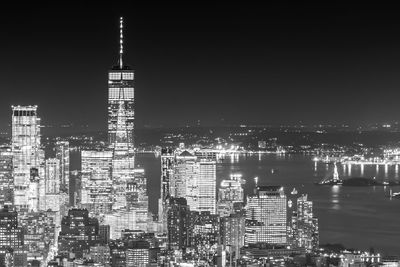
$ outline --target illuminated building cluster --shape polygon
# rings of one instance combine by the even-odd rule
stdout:
[[[161,156],[161,192],[159,216],[165,224],[165,214],[162,213],[166,211],[168,204],[168,198],[184,198],[191,211],[208,212],[211,214],[216,214],[216,158],[202,155],[194,151],[182,150],[178,149],[174,151],[170,149],[163,149]]]
[[[313,204],[306,195],[298,197],[293,211],[282,186],[260,185],[256,182],[253,193],[246,196],[244,188],[246,177],[235,173],[217,185],[218,152],[223,150],[204,149],[198,146],[186,148],[182,142],[178,147],[160,147],[161,178],[160,183],[160,197],[158,201],[158,216],[153,216],[149,211],[148,183],[145,169],[135,166],[134,123],[134,71],[128,66],[123,64],[123,22],[121,17],[120,24],[120,42],[119,63],[108,71],[108,140],[101,146],[80,149],[81,171],[70,172],[70,142],[58,139],[54,144],[53,155],[45,155],[41,137],[37,106],[12,106],[12,131],[11,146],[0,147],[0,262],[0,266],[87,266],[108,267],[139,266],[232,266],[256,266],[260,264],[281,264],[289,257],[312,255],[316,261],[330,257],[319,250],[319,237],[318,220],[313,212]],[[344,263],[359,262],[380,262],[380,255],[360,253],[344,253],[338,256]],[[276,147],[276,139],[257,143],[260,148]],[[232,146],[228,152],[235,152],[239,147]],[[234,134],[240,136],[247,136],[250,132]]]

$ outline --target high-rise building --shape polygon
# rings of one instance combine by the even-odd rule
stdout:
[[[198,212],[209,212],[212,214],[216,214],[216,161],[212,160],[205,159],[201,159],[199,163],[199,173],[197,185],[198,185]]]
[[[229,180],[222,180],[218,193],[218,200],[217,205],[218,213],[221,217],[228,216],[234,212],[234,203],[244,203],[244,192],[242,186],[245,182],[240,174],[232,174]]]
[[[112,169],[113,191],[113,201],[112,210],[120,210],[127,207],[126,197],[127,179],[134,179],[134,88],[134,71],[127,65],[123,63],[123,19],[121,16],[120,21],[120,41],[119,60],[118,64],[109,70],[108,79],[108,136],[109,146],[113,153]]]
[[[293,215],[292,220],[293,235],[294,241],[296,246],[304,248],[310,252],[318,248],[319,244],[318,220],[313,214],[313,202],[308,200],[306,195],[301,195],[297,200],[297,208]]]
[[[55,145],[56,158],[59,160],[60,164],[60,188],[61,192],[69,193],[69,182],[70,160],[69,153],[70,151],[69,146],[69,142],[67,141],[57,141]]]
[[[212,214],[216,214],[216,162],[214,158],[206,157],[202,157],[201,153],[198,157],[186,150],[182,152],[176,150],[173,154],[166,151],[163,151],[167,153],[161,155],[162,167],[162,198],[169,196],[177,198],[185,198],[191,210],[191,211],[208,212]],[[168,193],[165,191],[168,189]]]
[[[49,213],[49,216],[53,217],[57,233],[60,229],[61,223],[61,207],[65,204],[60,193],[60,161],[55,158],[50,158],[45,160],[45,166],[44,185],[40,187],[44,187],[44,194],[41,198],[40,205],[40,210],[44,211]]]
[[[144,169],[134,169],[134,178],[127,181],[126,197],[127,201],[127,209],[135,212],[136,224],[136,229],[138,230],[147,231],[148,215],[148,203],[147,184],[147,180],[145,176],[145,172]]]
[[[239,213],[235,213],[221,218],[221,243],[226,247],[229,252],[232,259],[236,260],[240,258],[240,248],[244,247],[245,227],[245,216],[243,212]]]
[[[165,211],[168,204],[168,200],[167,199],[170,195],[170,182],[173,176],[175,158],[173,149],[169,148],[162,148],[161,151],[161,189],[158,209],[159,215],[159,220],[166,223],[166,215]]]
[[[13,173],[13,165],[12,161],[13,157],[13,154],[10,147],[0,147],[0,207],[4,207],[6,205],[12,205],[13,201],[13,195],[14,185],[12,171]]]
[[[48,194],[59,194],[60,190],[60,162],[58,159],[54,158],[50,158],[45,160],[45,193]]]
[[[186,248],[189,244],[188,236],[190,211],[189,207],[185,198],[169,198],[169,204],[167,208],[167,222],[168,244],[168,249],[182,249]]]
[[[19,209],[38,210],[38,205],[37,207],[38,193],[38,180],[35,180],[42,174],[40,169],[43,162],[43,154],[40,150],[40,120],[37,116],[37,106],[12,106],[12,142],[13,164],[14,188],[14,205]],[[32,175],[32,173],[36,173],[36,175]]]
[[[115,210],[128,207],[127,206],[126,194],[127,184],[128,181],[134,179],[134,155],[129,153],[125,154],[120,154],[121,151],[115,151],[114,149],[112,160],[112,182],[113,188],[112,195],[113,199],[112,200],[112,209]]]
[[[246,245],[262,243],[273,244],[287,244],[287,217],[286,196],[281,186],[256,186],[255,194],[247,197],[246,222],[246,232],[245,241]]]
[[[197,157],[185,150],[181,153],[175,157],[174,171],[174,175],[170,181],[170,196],[177,198],[186,198],[188,204],[191,210],[197,211],[199,207],[198,196],[199,198],[199,189],[198,185],[199,173],[199,165],[197,161]]]
[[[113,202],[113,198],[112,194],[113,190],[113,182],[111,178],[112,172],[112,159],[113,155],[112,151],[81,151],[82,167],[82,174],[81,183],[82,181],[80,196],[81,203],[80,204],[82,208],[85,208],[94,213],[103,213],[111,210]]]
[[[121,16],[120,23],[120,41],[119,60],[118,65],[114,66],[109,72],[108,79],[108,139],[110,147],[114,150],[119,151],[126,151],[133,152],[134,137],[133,133],[134,127],[134,71],[128,66],[123,63],[123,20]]]

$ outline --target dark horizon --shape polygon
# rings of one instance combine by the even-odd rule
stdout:
[[[7,128],[10,123],[11,105],[39,105],[39,114],[44,124],[89,124],[90,130],[105,130],[107,123],[107,71],[118,61],[118,17],[125,16],[125,62],[135,69],[135,107],[137,128],[148,126],[160,126],[195,125],[199,119],[201,125],[278,124],[343,124],[383,123],[396,121],[400,110],[398,102],[400,84],[399,71],[400,21],[394,9],[387,7],[348,5],[324,6],[304,5],[269,5],[265,9],[236,6],[221,6],[190,8],[178,8],[171,6],[144,7],[122,5],[117,7],[101,6],[41,6],[10,7],[0,20],[3,36],[9,36],[0,44],[1,50],[3,82],[0,103],[0,125]]]

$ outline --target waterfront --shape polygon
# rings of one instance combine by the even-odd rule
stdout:
[[[333,172],[333,164],[328,164],[321,162],[315,165],[311,156],[279,154],[263,154],[261,155],[242,155],[234,157],[228,157],[221,163],[217,165],[217,186],[222,179],[227,179],[231,173],[241,173],[246,180],[245,189],[246,194],[250,193],[254,186],[254,177],[259,177],[259,184],[284,185],[287,196],[292,197],[290,193],[295,186],[299,194],[308,194],[310,199],[314,201],[314,211],[319,220],[320,236],[321,244],[330,243],[341,243],[348,247],[353,247],[363,249],[368,249],[372,247],[387,254],[396,255],[400,254],[400,246],[398,242],[400,231],[400,200],[396,199],[391,200],[387,197],[389,193],[389,187],[343,187],[317,186],[313,184]],[[157,213],[157,202],[160,192],[160,159],[155,157],[151,154],[137,156],[137,164],[146,169],[149,189],[150,209],[153,213]],[[369,177],[375,177],[379,180],[399,179],[398,170],[395,166],[366,166],[362,169],[360,165],[344,166],[338,165],[339,175],[343,178],[358,176]],[[400,191],[400,187],[392,187],[394,192]]]

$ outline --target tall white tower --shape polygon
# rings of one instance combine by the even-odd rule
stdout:
[[[128,66],[123,64],[123,19],[121,16],[120,21],[120,39],[119,60],[118,65],[114,66],[109,72],[108,81],[108,138],[110,147],[116,151],[123,152],[132,152],[134,147],[133,130],[134,132],[134,71]]]

